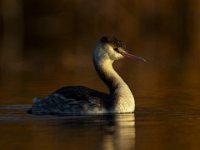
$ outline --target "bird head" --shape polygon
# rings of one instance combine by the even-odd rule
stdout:
[[[105,36],[101,38],[96,47],[94,53],[94,57],[98,60],[103,60],[101,59],[109,60],[113,61],[122,59],[123,58],[128,58],[141,60],[145,62],[146,60],[144,58],[136,56],[136,55],[131,54],[126,51],[126,46],[122,41],[115,37],[107,37]]]

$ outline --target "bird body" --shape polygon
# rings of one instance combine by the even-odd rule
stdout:
[[[130,54],[125,51],[126,49],[124,43],[118,39],[114,37],[102,37],[100,41],[97,43],[96,47],[93,52],[93,62],[96,70],[99,76],[102,80],[109,88],[109,94],[105,93],[94,90],[86,87],[80,86],[68,86],[57,90],[46,97],[42,99],[38,98],[34,98],[33,104],[29,112],[36,115],[86,115],[97,114],[120,113],[133,113],[135,109],[135,103],[133,95],[127,84],[123,80],[113,68],[113,62],[126,57],[139,59],[145,61],[144,59]]]

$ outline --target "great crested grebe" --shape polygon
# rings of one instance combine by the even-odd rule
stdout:
[[[34,98],[32,106],[28,112],[37,115],[83,115],[98,114],[121,113],[133,113],[135,109],[135,103],[133,95],[127,84],[123,80],[113,68],[112,64],[115,60],[119,60],[123,58],[131,58],[140,60],[145,61],[145,59],[128,53],[126,50],[125,44],[120,40],[114,37],[102,37],[98,43],[97,43],[96,47],[93,52],[93,62],[96,70],[99,76],[109,89],[109,94],[104,93],[82,86],[71,86],[63,87],[57,90],[46,97],[42,99],[38,98]]]

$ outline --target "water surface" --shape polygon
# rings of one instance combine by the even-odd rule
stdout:
[[[200,135],[200,127],[198,126],[200,123],[200,111],[194,110],[184,111],[186,110],[179,110],[159,108],[137,108],[136,113],[134,114],[124,114],[112,116],[44,116],[34,116],[26,113],[26,111],[30,106],[30,104],[18,104],[6,105],[4,104],[0,106],[0,126],[1,138],[0,145],[5,149],[38,149],[36,150],[45,149],[71,149],[80,150],[84,149],[91,150],[97,149],[98,150],[110,150],[115,149],[119,150],[123,149],[127,150],[142,149],[140,150],[151,149],[169,149],[173,150],[182,149],[197,149],[200,145],[199,141]]]
[[[1,98],[0,105],[0,146],[6,149],[19,149],[24,150],[28,149],[39,150],[48,149],[52,150],[57,149],[84,150],[82,149],[91,150],[142,150],[153,149],[164,150],[168,149],[172,150],[183,149],[181,150],[199,149],[200,145],[199,141],[200,137],[200,95],[199,90],[200,90],[198,78],[199,71],[193,67],[191,71],[186,65],[183,71],[180,67],[176,69],[169,65],[167,69],[153,65],[149,63],[136,65],[132,64],[131,68],[126,67],[131,63],[128,61],[124,61],[124,70],[117,62],[116,69],[129,85],[134,95],[136,103],[136,112],[133,114],[121,114],[114,116],[32,116],[26,112],[30,107],[32,102],[32,98],[36,96],[43,97],[60,87],[67,85],[83,85],[106,92],[106,88],[98,78],[90,62],[87,66],[80,64],[73,68],[68,68],[64,71],[58,69],[58,73],[54,70],[50,71],[11,71],[1,72],[0,81],[1,81],[0,94]]]

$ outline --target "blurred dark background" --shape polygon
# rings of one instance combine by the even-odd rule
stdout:
[[[147,59],[147,63],[127,60],[115,63],[115,67],[129,85],[137,98],[139,105],[149,105],[149,103],[158,103],[160,97],[172,96],[172,100],[165,103],[171,103],[175,98],[178,104],[178,98],[196,101],[199,96],[200,82],[199,78],[200,72],[199,66],[200,62],[200,18],[200,1],[195,0],[117,0],[58,0],[0,0],[0,93],[1,99],[0,103],[31,103],[31,99],[35,96],[44,96],[50,92],[61,86],[68,85],[83,85],[100,90],[106,90],[105,86],[98,78],[93,68],[92,59],[92,51],[97,41],[104,35],[115,35],[124,41],[131,52]],[[142,104],[142,99],[150,99],[155,98],[151,102],[146,101]]]

